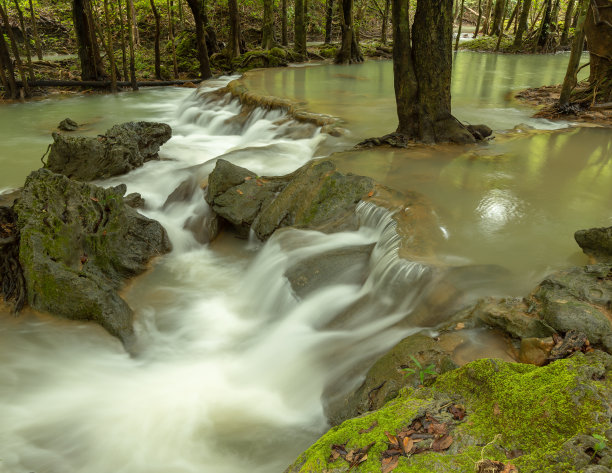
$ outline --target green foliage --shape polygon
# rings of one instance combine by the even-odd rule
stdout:
[[[402,368],[406,376],[415,375],[419,380],[421,385],[423,384],[427,376],[437,376],[437,372],[435,370],[435,365],[431,364],[425,367],[412,355],[409,356],[413,361],[415,365],[415,368]]]
[[[607,444],[608,440],[603,436],[599,434],[593,434],[592,437],[597,440],[593,447],[594,452],[591,458],[591,460],[607,446]]]

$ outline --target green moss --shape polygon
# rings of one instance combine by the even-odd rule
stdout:
[[[483,37],[479,37],[475,39],[461,43],[459,48],[473,51],[486,52],[492,52],[496,51],[498,39],[498,36],[487,36]],[[504,36],[501,41],[499,49],[500,52],[518,52],[513,49],[514,38],[510,37]]]

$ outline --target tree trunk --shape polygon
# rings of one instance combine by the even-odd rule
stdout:
[[[495,5],[493,17],[492,27],[490,33],[492,35],[496,35],[498,36],[502,34],[503,26],[503,21],[504,9],[506,0],[496,0]]]
[[[0,34],[0,69],[2,81],[11,99],[17,99],[19,92],[15,78],[15,73],[6,42],[3,34]]]
[[[560,42],[560,44],[564,45],[568,43],[569,35],[569,30],[570,28],[575,0],[569,0],[565,14],[564,21],[564,26]]]
[[[196,33],[196,38],[198,49],[198,55],[200,75],[203,80],[211,78],[212,74],[210,66],[205,34],[204,21],[202,14],[204,8],[203,4],[205,0],[187,0],[195,21]]]
[[[341,5],[342,9],[341,14],[341,29],[342,37],[340,50],[338,52],[335,59],[335,64],[347,64],[363,62],[363,55],[362,55],[357,42],[354,29],[352,12],[353,8],[353,0],[341,0]]]
[[[91,6],[89,0],[73,0],[73,18],[78,46],[78,54],[81,66],[81,80],[102,80],[106,78],[106,74],[103,66],[95,36],[95,31],[92,19]]]
[[[520,0],[517,0],[515,7],[512,11],[511,15],[506,26],[505,31],[509,31],[512,24],[512,23],[518,15],[518,13],[520,6]]]
[[[538,38],[536,43],[539,48],[543,50],[545,49],[549,38],[551,28],[552,10],[552,0],[545,0],[544,15],[539,29]]]
[[[482,0],[479,0],[478,5],[478,14],[477,21],[475,29],[473,36],[473,38],[476,38],[478,34],[481,22],[483,10],[482,12]]]
[[[130,80],[133,90],[136,91],[138,90],[138,85],[136,79],[135,68],[134,45],[134,39],[132,34],[129,34],[128,36],[130,63]],[[132,17],[129,13],[132,8],[132,0],[126,0],[126,12],[128,31],[132,31]]]
[[[123,8],[120,0],[117,4],[119,16],[120,26],[120,31],[121,53],[122,63],[123,77],[126,81],[129,77],[129,71],[127,63],[127,59],[128,55],[126,40],[126,29]]]
[[[497,42],[496,45],[495,52],[498,52],[500,47],[501,41],[503,37],[503,27],[506,15],[507,4],[508,0],[504,0],[503,3],[502,15],[500,23],[500,29]]]
[[[108,46],[110,64],[111,72],[111,88],[112,92],[117,92],[117,79],[116,70],[113,41],[112,29],[112,25],[109,13],[108,0],[104,0],[104,10],[106,22],[106,26]]]
[[[155,75],[156,79],[161,80],[161,69],[160,46],[161,24],[160,16],[155,4],[154,0],[150,0],[151,7],[155,20],[155,28],[154,51],[154,61]]]
[[[288,41],[287,18],[287,0],[281,0],[281,42],[282,46],[288,46]]]
[[[139,31],[138,26],[135,6],[133,1],[130,2],[130,8],[129,12],[131,17],[131,27],[133,42],[136,46],[140,45]]]
[[[35,14],[32,0],[29,0],[29,6],[30,16],[37,54],[38,60],[43,60],[43,54],[42,49],[41,42],[38,30]]]
[[[399,123],[396,133],[408,139],[429,143],[446,142],[468,143],[474,142],[474,138],[468,130],[451,115],[451,96],[450,91],[452,60],[452,0],[422,0],[418,2],[412,30],[412,39],[410,33],[409,0],[393,0],[394,62],[394,80]]]
[[[455,47],[455,51],[459,50],[458,49],[461,34],[463,18],[465,0],[461,0],[461,4],[459,18],[459,23],[458,30],[456,38]]]
[[[230,36],[228,46],[228,55],[230,59],[232,59],[240,56],[240,26],[238,12],[238,7],[237,0],[228,0],[229,12],[229,20]]]
[[[178,0],[179,20],[181,31],[183,31],[185,27],[184,16],[182,0]]]
[[[514,43],[514,47],[519,48],[522,44],[522,37],[527,28],[528,17],[531,9],[532,0],[524,0],[523,7],[520,16],[518,24],[518,28],[515,36]]]
[[[9,22],[8,16],[1,3],[0,5],[0,15],[3,21],[6,26],[6,32],[8,36],[16,65],[22,80],[24,92],[27,97],[31,95],[28,83],[28,79],[20,57],[15,38]]]
[[[173,0],[168,0],[167,3],[168,14],[169,30],[169,40],[171,44],[171,48],[173,65],[173,78],[176,79],[178,78],[178,67],[176,55],[176,49],[174,33],[174,25],[173,4]]]
[[[589,6],[590,0],[582,0],[578,7],[581,12],[580,18],[575,33],[574,40],[572,45],[570,57],[559,100],[559,106],[562,110],[569,105],[571,93],[577,84],[577,73],[579,68],[579,64],[584,47],[585,37],[584,24]]]
[[[325,35],[325,41],[324,39],[325,44],[331,44],[332,40],[332,30],[333,14],[333,10],[334,0],[327,0],[326,5],[326,12]]]
[[[31,81],[35,80],[32,64],[30,45],[30,39],[26,29],[25,24],[23,13],[19,5],[18,0],[13,0],[16,8],[21,29],[22,29],[24,37],[24,42],[26,55],[28,74]]]
[[[590,7],[584,25],[587,45],[590,55],[590,72],[589,81],[592,92],[592,96],[591,103],[598,103],[610,102],[612,99],[612,9],[608,0],[591,0]]]
[[[263,0],[263,17],[262,40],[262,49],[267,50],[271,49],[274,45],[274,25],[273,4],[274,0]]]
[[[381,44],[386,45],[388,41],[387,38],[388,21],[390,8],[391,0],[385,0],[385,7],[382,20],[381,37]]]
[[[488,0],[486,5],[484,17],[484,21],[483,25],[482,32],[483,35],[487,35],[489,34],[490,22],[490,18],[492,7],[492,1],[494,0]]]
[[[301,57],[306,58],[307,56],[306,39],[305,18],[304,5],[304,0],[295,0],[295,8],[294,31],[294,49]]]

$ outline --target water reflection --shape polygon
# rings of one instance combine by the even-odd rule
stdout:
[[[480,218],[479,225],[482,233],[490,235],[500,231],[510,222],[519,219],[523,213],[520,210],[522,202],[507,189],[492,189],[483,196],[476,209],[476,212]]]

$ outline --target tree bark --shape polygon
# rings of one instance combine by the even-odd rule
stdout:
[[[212,77],[212,73],[210,67],[209,59],[206,41],[206,37],[204,25],[204,21],[202,14],[204,10],[204,6],[203,4],[205,0],[187,0],[189,6],[193,14],[196,30],[196,39],[197,43],[200,77],[203,79],[208,79]]]
[[[564,27],[562,33],[561,39],[560,40],[560,44],[564,45],[568,43],[569,35],[569,31],[571,24],[572,17],[575,0],[569,0],[566,10],[564,20]]]
[[[503,17],[505,6],[506,0],[496,0],[494,10],[492,26],[490,33],[492,35],[496,35],[498,36],[502,34],[503,26]]]
[[[274,25],[273,4],[273,0],[263,0],[263,17],[262,40],[262,49],[267,50],[271,49],[274,45]]]
[[[174,23],[173,4],[173,0],[167,0],[168,17],[169,27],[169,40],[171,44],[171,49],[173,65],[173,78],[176,79],[178,78],[178,67],[176,55],[176,49],[174,33]]]
[[[545,50],[549,37],[551,28],[552,10],[552,0],[546,0],[544,11],[544,15],[540,27],[538,34],[537,45],[540,49]]]
[[[490,17],[492,9],[492,4],[493,0],[488,0],[486,6],[485,10],[483,27],[482,32],[483,35],[489,35],[490,23]]]
[[[589,10],[584,25],[584,29],[586,37],[587,47],[590,54],[590,70],[589,83],[592,90],[592,98],[591,103],[597,103],[610,102],[612,99],[612,9],[608,0],[591,0]]]
[[[136,91],[138,90],[138,84],[136,79],[135,68],[134,45],[134,39],[132,34],[129,34],[128,36],[130,67],[130,82],[133,90]],[[129,13],[131,10],[132,4],[132,0],[126,0],[126,12],[128,31],[132,31],[132,18]]]
[[[305,18],[304,4],[304,0],[295,0],[295,7],[294,30],[294,51],[304,58],[307,57],[306,39]]]
[[[364,59],[357,42],[353,21],[353,0],[341,0],[341,31],[342,35],[341,46],[336,56],[335,61],[336,64],[349,64],[363,62]]]
[[[0,34],[0,76],[11,99],[17,99],[19,92],[15,77],[15,73],[6,42],[3,34]]]
[[[495,52],[498,52],[500,47],[501,41],[503,37],[503,27],[505,19],[508,0],[503,0],[503,4],[502,15],[500,23],[498,38],[496,45]]]
[[[480,28],[483,10],[482,12],[482,0],[479,0],[478,5],[478,14],[477,21],[475,29],[473,36],[473,38],[476,38],[478,34]]]
[[[326,5],[326,11],[325,34],[325,38],[324,40],[325,44],[331,44],[332,38],[333,11],[334,0],[327,0]]]
[[[515,19],[518,15],[518,14],[520,7],[520,0],[517,0],[517,2],[513,10],[506,26],[505,31],[509,31],[512,24]]]
[[[111,72],[111,88],[112,92],[117,92],[117,80],[114,51],[113,42],[112,28],[112,24],[110,18],[108,4],[108,0],[104,0],[104,10],[106,22],[106,26],[109,56]]]
[[[35,43],[38,60],[43,60],[43,55],[40,37],[38,30],[33,4],[32,0],[29,0],[29,6],[30,16]]]
[[[562,109],[568,106],[570,102],[571,93],[574,89],[577,83],[577,75],[580,60],[584,47],[585,37],[584,24],[589,6],[590,0],[582,0],[578,7],[581,13],[572,45],[570,57],[559,100],[559,107]]]
[[[126,29],[123,8],[120,0],[117,5],[119,15],[120,27],[120,33],[121,51],[123,78],[127,80],[129,76],[129,71],[127,63],[127,59],[128,55],[126,40]]]
[[[155,22],[154,52],[154,63],[155,75],[156,79],[161,80],[161,69],[160,46],[161,24],[160,16],[155,4],[154,0],[150,0],[151,9],[154,16]]]
[[[391,0],[385,0],[385,8],[383,14],[381,32],[381,44],[386,45],[388,41],[387,38],[387,34],[389,14],[390,8]]]
[[[517,48],[521,47],[522,43],[522,37],[527,28],[528,19],[529,13],[531,8],[532,0],[524,0],[523,7],[520,16],[518,24],[518,28],[515,37],[513,45]]]
[[[89,0],[73,0],[73,18],[78,46],[78,54],[81,66],[81,76],[82,80],[102,80],[107,77],[103,66],[95,36],[95,29],[92,18],[91,5]]]
[[[282,46],[288,46],[288,41],[287,18],[287,0],[281,0],[281,42]]]
[[[131,29],[133,41],[134,45],[139,46],[140,44],[139,32],[136,14],[135,6],[133,1],[131,1],[130,4],[129,14],[131,18]]]
[[[228,0],[229,12],[229,20],[230,36],[228,46],[228,55],[230,59],[232,59],[240,56],[240,26],[238,12],[238,7],[237,0]]]
[[[465,0],[461,0],[460,14],[459,15],[458,19],[459,23],[458,30],[456,38],[455,47],[455,51],[459,50],[458,49],[461,34],[463,18]]]
[[[21,29],[22,29],[24,37],[24,41],[26,56],[27,66],[29,78],[32,82],[35,79],[34,74],[32,63],[30,45],[30,39],[26,29],[23,13],[19,5],[18,0],[13,0],[16,8]]]
[[[17,43],[10,25],[7,13],[0,2],[0,15],[3,21],[6,26],[6,30],[10,43],[16,65],[22,80],[24,92],[27,97],[31,95],[28,83],[28,79],[17,47]]]
[[[452,0],[422,0],[418,2],[411,35],[409,11],[409,0],[393,0],[394,62],[394,82],[399,123],[396,133],[407,139],[429,143],[449,142],[464,143],[474,142],[474,137],[466,128],[452,116],[450,87],[452,63]]]

